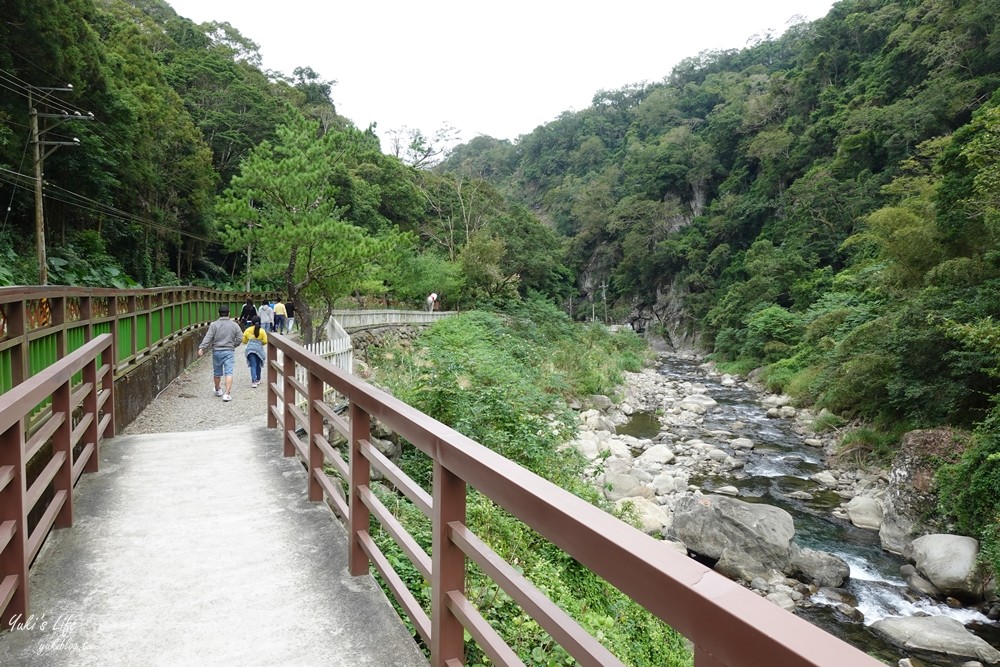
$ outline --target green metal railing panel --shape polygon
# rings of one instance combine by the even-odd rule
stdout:
[[[136,316],[136,335],[137,347],[140,349],[145,348],[147,345],[149,329],[149,323],[150,319],[149,314],[141,314]]]
[[[130,357],[133,353],[131,344],[133,327],[133,323],[131,319],[120,319],[118,322],[118,352],[117,361],[122,361]]]
[[[160,339],[163,334],[162,324],[163,322],[163,311],[157,310],[150,313],[151,321],[152,335],[154,340]]]
[[[54,363],[58,360],[58,347],[56,333],[45,336],[30,342],[29,347],[29,373],[33,376],[48,366]]]
[[[8,349],[0,352],[0,393],[10,390],[13,386],[11,356],[13,349]]]
[[[71,353],[83,346],[86,342],[86,327],[84,326],[68,329],[67,328],[66,333],[67,354]]]
[[[71,329],[67,329],[66,334],[67,354],[71,353],[83,346],[86,342],[86,327],[83,326]],[[72,383],[75,385],[82,382],[83,374],[81,370],[72,377]]]
[[[111,322],[95,323],[93,327],[93,333],[94,337],[98,336],[105,333],[111,333],[112,329]]]

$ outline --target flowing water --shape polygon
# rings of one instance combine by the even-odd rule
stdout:
[[[812,608],[796,610],[800,615],[858,647],[894,665],[901,656],[900,651],[885,642],[869,628],[876,621],[889,616],[946,615],[956,619],[994,646],[1000,647],[1000,628],[977,611],[970,609],[952,609],[930,598],[909,591],[898,571],[904,560],[881,549],[877,531],[860,529],[832,515],[831,510],[846,501],[833,492],[823,490],[808,477],[824,468],[822,451],[805,445],[804,438],[793,430],[791,420],[767,418],[757,393],[743,386],[723,387],[717,378],[709,377],[695,362],[670,358],[660,368],[658,372],[672,380],[700,383],[708,387],[708,394],[720,404],[706,414],[703,425],[704,431],[726,431],[752,440],[756,447],[745,459],[744,471],[734,478],[691,478],[707,492],[727,484],[739,488],[741,501],[766,503],[783,508],[793,516],[796,529],[795,541],[800,545],[833,553],[846,561],[852,570],[845,589],[858,600],[857,608],[864,614],[864,622],[852,621],[833,609],[833,600],[814,595]],[[654,416],[639,413],[619,431],[639,437],[653,437],[661,427]],[[788,496],[795,491],[805,491],[813,495],[812,499],[802,501]],[[958,665],[965,661],[945,662],[940,665]],[[733,429],[735,421],[745,425],[738,430]]]

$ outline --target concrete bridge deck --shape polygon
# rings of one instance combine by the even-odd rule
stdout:
[[[282,457],[278,432],[255,426],[236,429],[117,437],[101,446],[101,472],[84,475],[77,486],[74,527],[52,532],[30,573],[31,614],[0,637],[0,666],[197,665],[326,665],[394,667],[426,666],[427,661],[371,576],[351,577],[347,572],[347,535],[326,506],[305,500],[306,473],[297,459]]]

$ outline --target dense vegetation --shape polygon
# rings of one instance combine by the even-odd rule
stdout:
[[[681,63],[663,81],[597,93],[590,108],[563,116],[513,143],[480,137],[457,150],[441,168],[483,176],[528,206],[570,239],[567,262],[590,301],[607,297],[615,318],[664,328],[670,336],[696,332],[705,348],[740,371],[760,367],[769,387],[844,416],[874,423],[868,448],[892,456],[877,432],[946,424],[970,428],[990,414],[997,391],[997,327],[991,319],[1000,306],[1000,178],[997,125],[1000,120],[1000,4],[975,0],[840,0],[824,18],[743,50],[705,53]],[[966,532],[985,538],[988,551],[1000,551],[995,525],[1000,516],[1000,445],[995,414],[979,426],[979,445],[947,476],[954,488],[964,488],[944,508]]]
[[[642,364],[642,341],[632,333],[612,335],[601,325],[582,327],[571,322],[565,313],[538,297],[496,315],[478,311],[440,321],[423,334],[416,345],[383,349],[373,361],[377,380],[402,400],[595,504],[603,503],[597,490],[583,481],[583,459],[573,450],[557,448],[576,428],[577,420],[564,399],[597,392],[611,392],[621,380],[621,370],[638,370]],[[522,572],[628,665],[655,667],[691,665],[684,639],[474,490],[468,500],[468,521],[475,533]],[[468,574],[470,597],[528,665],[539,666],[577,664],[505,594],[473,565]],[[380,532],[375,537],[428,611],[429,591],[419,572],[407,562],[390,537]],[[428,549],[430,545],[430,523],[419,510],[395,495],[383,492],[384,501],[403,517],[408,530]],[[427,457],[407,445],[401,465],[408,475],[430,491],[431,473]],[[465,665],[490,664],[475,643],[468,642]]]
[[[398,156],[383,155],[374,127],[360,129],[337,113],[331,96],[335,83],[304,65],[290,75],[261,70],[258,46],[227,23],[195,24],[177,15],[163,0],[12,0],[0,25],[0,197],[9,207],[0,230],[0,284],[31,284],[38,280],[29,106],[38,112],[43,153],[54,143],[79,137],[79,146],[59,146],[45,158],[45,216],[49,283],[107,286],[193,284],[275,291],[291,297],[302,320],[326,321],[322,311],[344,296],[418,304],[433,290],[446,307],[504,300],[535,288],[557,293],[569,286],[558,236],[520,205],[506,202],[488,183],[417,169],[433,164],[448,133],[426,136],[419,131],[393,135]]]

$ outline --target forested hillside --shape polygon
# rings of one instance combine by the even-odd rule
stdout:
[[[1000,328],[993,319],[1000,310],[1000,92],[1000,4],[977,0],[840,0],[826,17],[744,50],[704,53],[680,63],[663,81],[596,93],[591,108],[563,115],[513,143],[481,137],[457,149],[441,168],[483,177],[528,206],[568,238],[567,264],[577,273],[577,286],[591,302],[607,298],[612,318],[662,333],[678,346],[695,345],[746,371],[760,366],[771,390],[788,392],[798,401],[879,426],[853,443],[861,452],[892,457],[894,436],[909,428],[942,425],[973,427],[989,413],[996,399]],[[1000,440],[994,415],[979,428],[977,444],[957,466],[945,466],[943,502],[960,529],[985,538],[996,566],[1000,566],[997,543]],[[577,298],[582,315],[590,316],[591,306]]]
[[[989,2],[842,0],[827,17],[741,51],[704,53],[679,64],[663,82],[598,92],[590,109],[564,115],[513,144],[482,137],[459,148],[441,168],[482,176],[527,205],[569,239],[568,259],[584,294],[601,301],[603,284],[615,319],[662,326],[676,339],[696,332],[702,345],[721,359],[741,359],[748,368],[769,363],[766,379],[774,387],[848,415],[969,424],[982,415],[995,388],[996,349],[971,343],[969,327],[998,311],[996,223],[999,186],[996,151],[1000,77],[999,5]],[[686,315],[679,328],[665,315],[677,307]]]
[[[34,148],[44,156],[44,231],[49,283],[106,286],[192,284],[277,291],[295,300],[303,323],[326,321],[322,311],[344,296],[416,305],[430,292],[440,293],[443,306],[499,301],[533,290],[553,292],[570,285],[557,235],[521,205],[506,202],[489,184],[417,168],[432,164],[444,146],[418,132],[397,137],[398,155],[383,155],[374,127],[359,128],[335,111],[335,80],[304,64],[289,74],[262,70],[258,46],[228,23],[195,24],[179,16],[163,0],[10,0],[0,21],[0,197],[5,209],[0,234],[0,284],[35,284],[40,278],[35,243]],[[39,123],[37,142],[30,129],[33,116]]]

